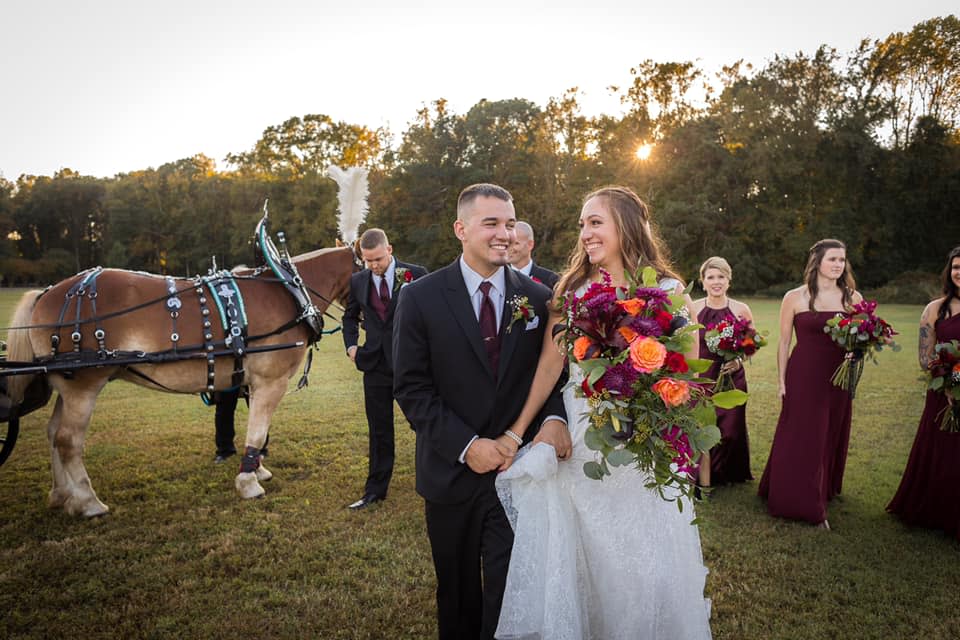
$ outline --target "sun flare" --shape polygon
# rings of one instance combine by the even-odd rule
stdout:
[[[648,143],[642,143],[637,149],[635,153],[636,157],[640,160],[647,160],[650,156],[653,149],[653,145]]]

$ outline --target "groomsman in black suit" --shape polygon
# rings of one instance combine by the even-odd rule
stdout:
[[[544,341],[550,290],[507,267],[508,249],[514,238],[515,215],[511,194],[497,185],[480,184],[467,187],[459,196],[454,231],[462,246],[462,255],[451,264],[415,282],[405,290],[398,307],[394,337],[394,388],[397,401],[416,433],[416,487],[425,500],[425,514],[437,579],[438,628],[441,640],[492,639],[498,621],[513,540],[512,530],[494,487],[497,468],[511,457],[516,446],[507,446],[507,439],[520,440],[509,428],[526,400]],[[571,448],[559,386],[525,437],[550,442],[564,458]]]
[[[394,316],[401,288],[428,272],[422,266],[400,262],[393,257],[392,248],[384,231],[372,227],[362,234],[359,244],[359,252],[367,268],[351,276],[349,300],[342,319],[343,338],[348,356],[363,374],[365,406],[369,432],[369,469],[363,497],[348,506],[351,510],[362,509],[385,498],[393,470],[395,456],[392,337]],[[358,346],[360,325],[365,330],[365,344]]]
[[[559,278],[558,274],[535,263],[532,258],[532,252],[535,246],[534,231],[529,223],[522,221],[518,221],[515,228],[516,234],[516,240],[511,244],[509,252],[509,260],[512,267],[553,290]]]

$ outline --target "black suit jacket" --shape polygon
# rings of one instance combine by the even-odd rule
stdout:
[[[552,291],[559,279],[559,275],[553,271],[545,268],[533,262],[530,273],[530,278],[536,278]]]
[[[394,337],[394,393],[400,407],[416,432],[416,490],[429,501],[452,504],[464,501],[479,490],[493,485],[497,473],[477,474],[457,459],[474,436],[494,438],[502,434],[518,416],[528,395],[538,361],[548,317],[547,304],[551,294],[546,287],[511,269],[505,268],[505,296],[501,327],[501,353],[496,380],[483,346],[478,322],[457,261],[413,283],[405,289],[397,310]],[[512,309],[510,301],[515,296],[526,296],[534,308],[537,321],[511,323]],[[559,384],[538,419],[524,435],[528,441],[536,433],[543,415],[565,416]]]
[[[356,368],[367,373],[378,369],[389,374],[393,369],[392,339],[394,316],[401,290],[407,288],[394,285],[385,320],[381,320],[380,316],[369,303],[372,281],[372,274],[368,268],[351,275],[349,299],[342,318],[342,331],[345,349],[358,344],[355,362]],[[421,266],[397,261],[395,267],[408,269],[415,280],[427,274],[427,270]],[[364,345],[358,345],[360,326],[365,330],[365,339]]]

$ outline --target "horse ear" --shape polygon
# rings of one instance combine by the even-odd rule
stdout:
[[[358,260],[362,261],[363,259],[362,252],[361,254],[360,240],[358,237],[353,244],[353,250],[355,255]]]
[[[339,238],[336,238],[335,241],[335,246],[338,248],[346,246]]]

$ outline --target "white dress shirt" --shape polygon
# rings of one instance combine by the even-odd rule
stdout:
[[[527,264],[523,267],[519,268],[513,267],[515,270],[531,278],[531,274],[533,263],[532,259],[527,262]]]
[[[396,259],[392,258],[388,267],[382,276],[377,276],[375,273],[371,272],[374,290],[379,295],[380,280],[385,278],[387,285],[387,289],[391,298],[393,294],[393,283],[395,282],[396,264]],[[389,299],[382,302],[387,303]]]
[[[498,268],[490,277],[484,278],[468,266],[461,256],[460,261],[460,267],[467,291],[470,296],[475,315],[479,322],[480,308],[483,296],[480,286],[484,281],[490,282],[492,286],[489,295],[495,311],[497,328],[501,327],[505,295],[505,275],[503,267]]]

